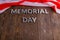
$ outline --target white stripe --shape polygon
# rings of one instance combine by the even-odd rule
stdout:
[[[7,9],[11,7],[8,7],[2,10],[0,10],[0,14],[7,10]]]
[[[44,3],[32,2],[26,1],[22,3],[19,4],[23,5],[34,6],[43,6],[46,7],[44,6],[49,7],[56,5],[50,2],[46,2]]]
[[[18,2],[23,0],[0,0],[0,4],[7,3]]]
[[[55,8],[56,12],[60,14],[60,8],[59,10],[55,4]]]
[[[54,3],[50,2],[47,3],[47,4],[52,7],[53,5],[56,12],[57,13],[59,13],[60,15],[60,9],[58,9],[56,5]]]
[[[50,7],[54,6],[55,7],[55,11],[60,14],[60,9],[58,9],[56,5],[54,3],[50,2],[41,3],[35,2],[30,2],[26,1],[20,4],[23,4],[21,5],[33,6],[39,6]],[[57,2],[56,0],[55,2]]]
[[[48,5],[44,3],[32,2],[25,1],[25,2],[19,4],[23,5],[34,6],[48,6]]]

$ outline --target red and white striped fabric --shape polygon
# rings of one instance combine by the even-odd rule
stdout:
[[[0,14],[9,8],[13,5],[21,5],[34,6],[39,6],[50,7],[56,11],[56,13],[59,13],[60,15],[60,0],[0,0]]]

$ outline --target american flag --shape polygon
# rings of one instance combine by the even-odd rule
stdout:
[[[51,7],[55,12],[60,14],[60,0],[0,0],[0,14],[9,8],[13,5],[21,5],[34,6],[42,6],[47,7]]]

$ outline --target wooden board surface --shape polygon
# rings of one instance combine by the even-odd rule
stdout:
[[[36,7],[22,6],[14,6],[12,7],[7,10],[2,14],[0,14],[0,40],[60,40],[60,15],[55,13],[51,8],[47,7]],[[26,14],[27,15],[23,14],[12,14],[10,13],[10,9],[12,9],[13,8],[44,8],[45,9],[46,8],[49,12],[49,14],[36,14],[38,15],[34,14],[35,15],[31,14],[32,15]],[[31,16],[36,17],[37,17],[37,19],[35,23],[24,23],[22,22],[22,18],[23,16],[28,17],[33,17]]]

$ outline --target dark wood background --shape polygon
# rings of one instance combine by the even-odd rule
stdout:
[[[51,8],[47,7],[35,7],[21,6],[14,6],[10,8],[1,14],[0,15],[0,40],[60,40],[60,15],[55,13]],[[27,15],[23,14],[11,14],[10,11],[11,8],[21,8],[19,7],[26,8],[45,8],[49,10],[49,14],[36,14],[38,15],[34,14],[35,15],[31,14],[32,15],[26,14]],[[23,23],[21,18],[24,16],[26,17],[30,17],[34,16],[32,17],[37,17],[36,23]]]

